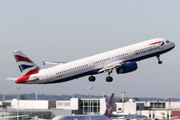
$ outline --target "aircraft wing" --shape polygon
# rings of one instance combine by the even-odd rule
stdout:
[[[58,65],[67,63],[68,62],[63,62],[51,61],[42,61],[43,63],[43,65],[48,64]]]
[[[107,65],[98,71],[98,73],[112,72],[114,69],[121,67],[127,64],[126,63],[126,62],[121,61],[118,61],[111,63]]]

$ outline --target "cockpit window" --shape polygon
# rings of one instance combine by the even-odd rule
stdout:
[[[167,40],[166,43],[169,43],[169,40]]]

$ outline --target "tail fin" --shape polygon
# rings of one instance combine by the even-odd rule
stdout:
[[[18,50],[16,51],[14,51],[13,54],[20,70],[23,76],[29,75],[32,74],[38,73],[40,69],[40,67],[38,66],[25,55],[20,51]]]
[[[107,97],[105,94],[104,96],[106,104],[106,109],[108,105]]]
[[[115,117],[117,116],[113,115],[112,110],[114,97],[114,92],[111,96],[110,100],[108,104],[105,112],[104,115],[109,116]]]

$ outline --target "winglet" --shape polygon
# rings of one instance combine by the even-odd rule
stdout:
[[[112,113],[113,102],[114,98],[114,92],[111,96],[110,100],[107,107],[105,112],[104,115],[114,117],[118,117]]]

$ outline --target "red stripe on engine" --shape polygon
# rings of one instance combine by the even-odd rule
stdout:
[[[25,61],[25,62],[34,63],[28,58],[26,58],[18,55],[14,55],[14,56],[16,60],[16,62]]]

